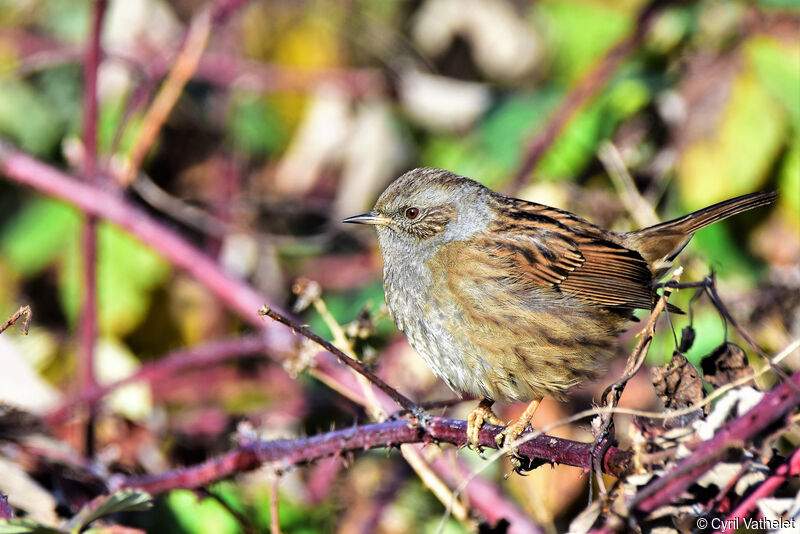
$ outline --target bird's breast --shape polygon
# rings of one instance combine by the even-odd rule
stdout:
[[[410,344],[437,376],[443,379],[453,389],[460,392],[477,392],[475,384],[470,383],[477,378],[470,375],[464,359],[464,349],[448,323],[454,312],[443,298],[442,291],[428,267],[422,262],[407,261],[400,264],[385,262],[384,269],[384,288],[387,307],[391,316],[400,330],[404,332]]]

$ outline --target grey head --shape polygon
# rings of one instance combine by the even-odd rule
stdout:
[[[409,171],[398,178],[380,195],[373,210],[367,213],[347,218],[342,222],[375,225],[378,234],[379,244],[384,257],[412,253],[420,259],[425,260],[437,250],[438,246],[446,242],[464,240],[478,232],[485,230],[492,216],[487,204],[487,198],[493,194],[489,189],[472,180],[441,169],[429,168],[420,168]]]

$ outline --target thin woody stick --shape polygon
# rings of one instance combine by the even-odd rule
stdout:
[[[639,338],[635,347],[628,358],[623,375],[616,381],[607,387],[601,396],[604,407],[616,408],[627,383],[639,370],[646,359],[653,337],[658,318],[666,308],[670,292],[664,291],[653,309],[649,319],[642,331],[638,334]],[[600,424],[595,433],[596,441],[592,456],[592,469],[596,477],[598,486],[603,494],[607,493],[602,478],[601,460],[611,442],[606,438],[612,430],[613,424],[613,416],[611,412],[606,412],[600,415]],[[683,268],[679,266],[671,277],[670,282],[677,282],[683,272]]]
[[[28,304],[20,307],[4,324],[0,326],[0,333],[4,332],[8,328],[16,323],[21,316],[25,316],[22,329],[22,334],[26,336],[28,335],[32,314],[31,308]]]
[[[365,377],[402,407],[411,413],[423,426],[431,417],[415,403],[390,386],[360,362],[350,357],[330,342],[319,336],[306,327],[295,322],[267,306],[262,306],[257,315],[268,317],[291,328],[295,334],[299,334],[316,343],[337,357],[340,361]]]
[[[624,205],[639,227],[643,228],[657,224],[661,222],[652,206],[639,192],[616,146],[610,142],[604,142],[598,151],[598,156],[617,190]]]
[[[400,445],[401,454],[423,482],[443,504],[453,503],[452,515],[462,522],[466,522],[469,517],[467,508],[461,501],[457,500],[449,487],[434,471],[431,466],[418,449],[412,444],[405,443]],[[309,301],[327,324],[334,336],[334,345],[340,348],[354,360],[358,360],[351,343],[341,326],[331,314],[321,296],[319,285],[310,280],[300,279],[294,285],[293,290],[301,299],[297,302]],[[368,380],[364,375],[354,371],[357,380],[363,391],[367,406],[373,417],[379,421],[386,420],[386,412],[377,398]]]
[[[622,377],[606,388],[601,398],[604,406],[609,405],[616,407],[623,390],[628,381],[636,374],[643,364],[649,351],[649,347],[653,337],[658,317],[665,310],[669,296],[668,292],[664,292],[654,307],[646,325],[638,335],[639,338],[635,347],[628,358],[625,369]],[[683,271],[683,267],[677,267],[669,282],[677,282]],[[609,396],[613,393],[613,397],[609,400]]]
[[[359,360],[350,341],[341,326],[331,314],[321,296],[321,290],[316,282],[303,278],[294,283],[293,290],[301,299],[308,298],[317,312],[323,319],[333,334],[334,339],[333,344],[354,360]],[[368,380],[364,375],[354,371],[373,418],[379,421],[385,420],[387,416],[385,411],[380,404]]]
[[[169,74],[162,87],[145,116],[124,169],[118,177],[121,183],[126,186],[133,182],[143,161],[156,139],[169,114],[177,102],[185,86],[195,73],[202,55],[206,47],[212,26],[212,18],[209,9],[203,9],[193,19],[184,44]]]

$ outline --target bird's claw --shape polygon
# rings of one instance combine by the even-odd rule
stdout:
[[[511,464],[513,471],[519,474],[525,474],[539,465],[534,465],[530,458],[521,454],[518,447],[510,447],[510,445],[518,439],[523,433],[527,426],[522,428],[518,420],[507,426],[495,436],[495,441],[500,449],[510,448],[507,456]]]
[[[467,444],[481,454],[482,449],[480,445],[480,430],[486,422],[496,425],[503,425],[504,423],[492,412],[490,403],[482,401],[467,417],[467,427],[466,431],[467,437]]]

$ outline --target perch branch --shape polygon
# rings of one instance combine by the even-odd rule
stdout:
[[[78,379],[80,392],[96,387],[95,366],[95,346],[98,328],[97,277],[98,245],[98,218],[91,214],[87,214],[81,229],[81,252],[82,260],[81,281],[83,285],[83,291],[78,328],[78,352],[79,360]],[[98,73],[103,52],[101,41],[102,28],[107,6],[107,0],[99,0],[92,3],[92,16],[91,29],[85,51],[82,129],[83,151],[81,173],[84,180],[91,183],[98,180],[98,100],[97,87]],[[85,430],[85,446],[88,457],[93,456],[94,446],[94,418],[90,409]]]
[[[309,438],[243,443],[237,449],[197,465],[168,471],[155,475],[132,477],[117,475],[111,481],[111,489],[139,488],[152,493],[158,493],[177,488],[196,488],[240,472],[254,470],[266,463],[279,470],[347,452],[383,447],[397,446],[403,443],[449,443],[461,446],[466,445],[466,421],[434,416],[425,429],[402,420],[383,422],[330,432]],[[519,453],[543,461],[589,468],[591,444],[541,435],[519,446]],[[604,465],[606,471],[618,477],[623,473],[630,457],[629,453],[613,447],[606,454]],[[480,432],[480,444],[485,447],[497,448],[494,438],[503,428],[495,425],[485,425]]]
[[[63,172],[35,159],[0,140],[0,171],[12,181],[32,188],[42,193],[72,204],[88,214],[94,214],[120,227],[160,254],[176,268],[183,270],[202,284],[227,307],[250,324],[268,333],[278,348],[292,346],[294,339],[287,329],[272,326],[261,319],[256,312],[265,303],[275,311],[268,298],[241,280],[223,271],[213,259],[190,244],[176,233],[158,222],[142,210],[130,204],[118,193],[78,181]],[[330,353],[321,352],[316,355],[314,364],[309,373],[359,404],[366,405],[366,400],[351,372],[344,369]],[[488,518],[496,512],[486,508],[480,499],[473,499],[471,493],[475,484],[467,488],[474,506]],[[382,404],[393,402],[380,390],[379,400]],[[518,512],[512,503],[504,502],[504,509]],[[445,469],[434,469],[438,472]]]

